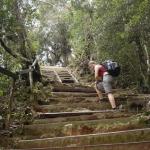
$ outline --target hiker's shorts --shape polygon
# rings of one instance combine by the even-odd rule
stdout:
[[[112,85],[113,77],[111,75],[107,74],[103,76],[103,81],[100,81],[96,83],[97,89],[101,91],[105,91],[106,94],[107,92],[107,94],[112,92]]]

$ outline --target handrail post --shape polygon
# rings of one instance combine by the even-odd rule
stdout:
[[[33,87],[33,75],[32,71],[29,71],[29,75],[30,87],[31,91]],[[32,66],[29,66],[29,69],[32,69]]]

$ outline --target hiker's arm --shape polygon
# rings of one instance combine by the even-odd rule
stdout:
[[[91,83],[90,87],[94,87],[96,83],[97,82],[92,82],[94,83]]]
[[[102,79],[103,78],[99,76],[99,70],[101,66],[100,65],[96,65],[95,68],[95,80],[98,81]]]

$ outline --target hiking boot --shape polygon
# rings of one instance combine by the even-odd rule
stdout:
[[[114,107],[116,108],[112,108],[112,110],[118,110],[118,107]]]
[[[125,109],[123,109],[123,105],[120,105],[114,108],[112,108],[112,110],[117,111],[125,111]]]
[[[96,101],[97,102],[99,103],[104,102],[104,98],[99,99],[101,98],[97,98]]]

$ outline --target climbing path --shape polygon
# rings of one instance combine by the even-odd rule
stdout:
[[[39,102],[35,108],[36,114],[35,119],[33,123],[29,125],[24,125],[23,129],[23,133],[19,140],[17,140],[14,149],[43,150],[109,150],[149,150],[150,144],[150,126],[139,120],[138,114],[146,109],[148,101],[150,100],[150,94],[136,94],[131,91],[127,90],[114,90],[114,94],[116,99],[117,105],[120,105],[122,109],[115,111],[111,110],[110,105],[107,98],[104,93],[104,101],[100,103],[97,100],[97,95],[94,89],[90,87],[86,86],[80,85],[75,77],[71,73],[68,69],[61,67],[42,67],[41,71],[43,76],[48,78],[52,85],[51,81],[58,81],[57,84],[53,84],[52,92],[52,96],[49,97],[48,102],[44,103]]]
[[[61,83],[78,83],[78,81],[73,75],[70,70],[65,67],[60,67],[46,66],[48,67],[41,66],[41,71],[42,75],[46,76],[46,77],[52,81],[56,80],[60,82]]]

